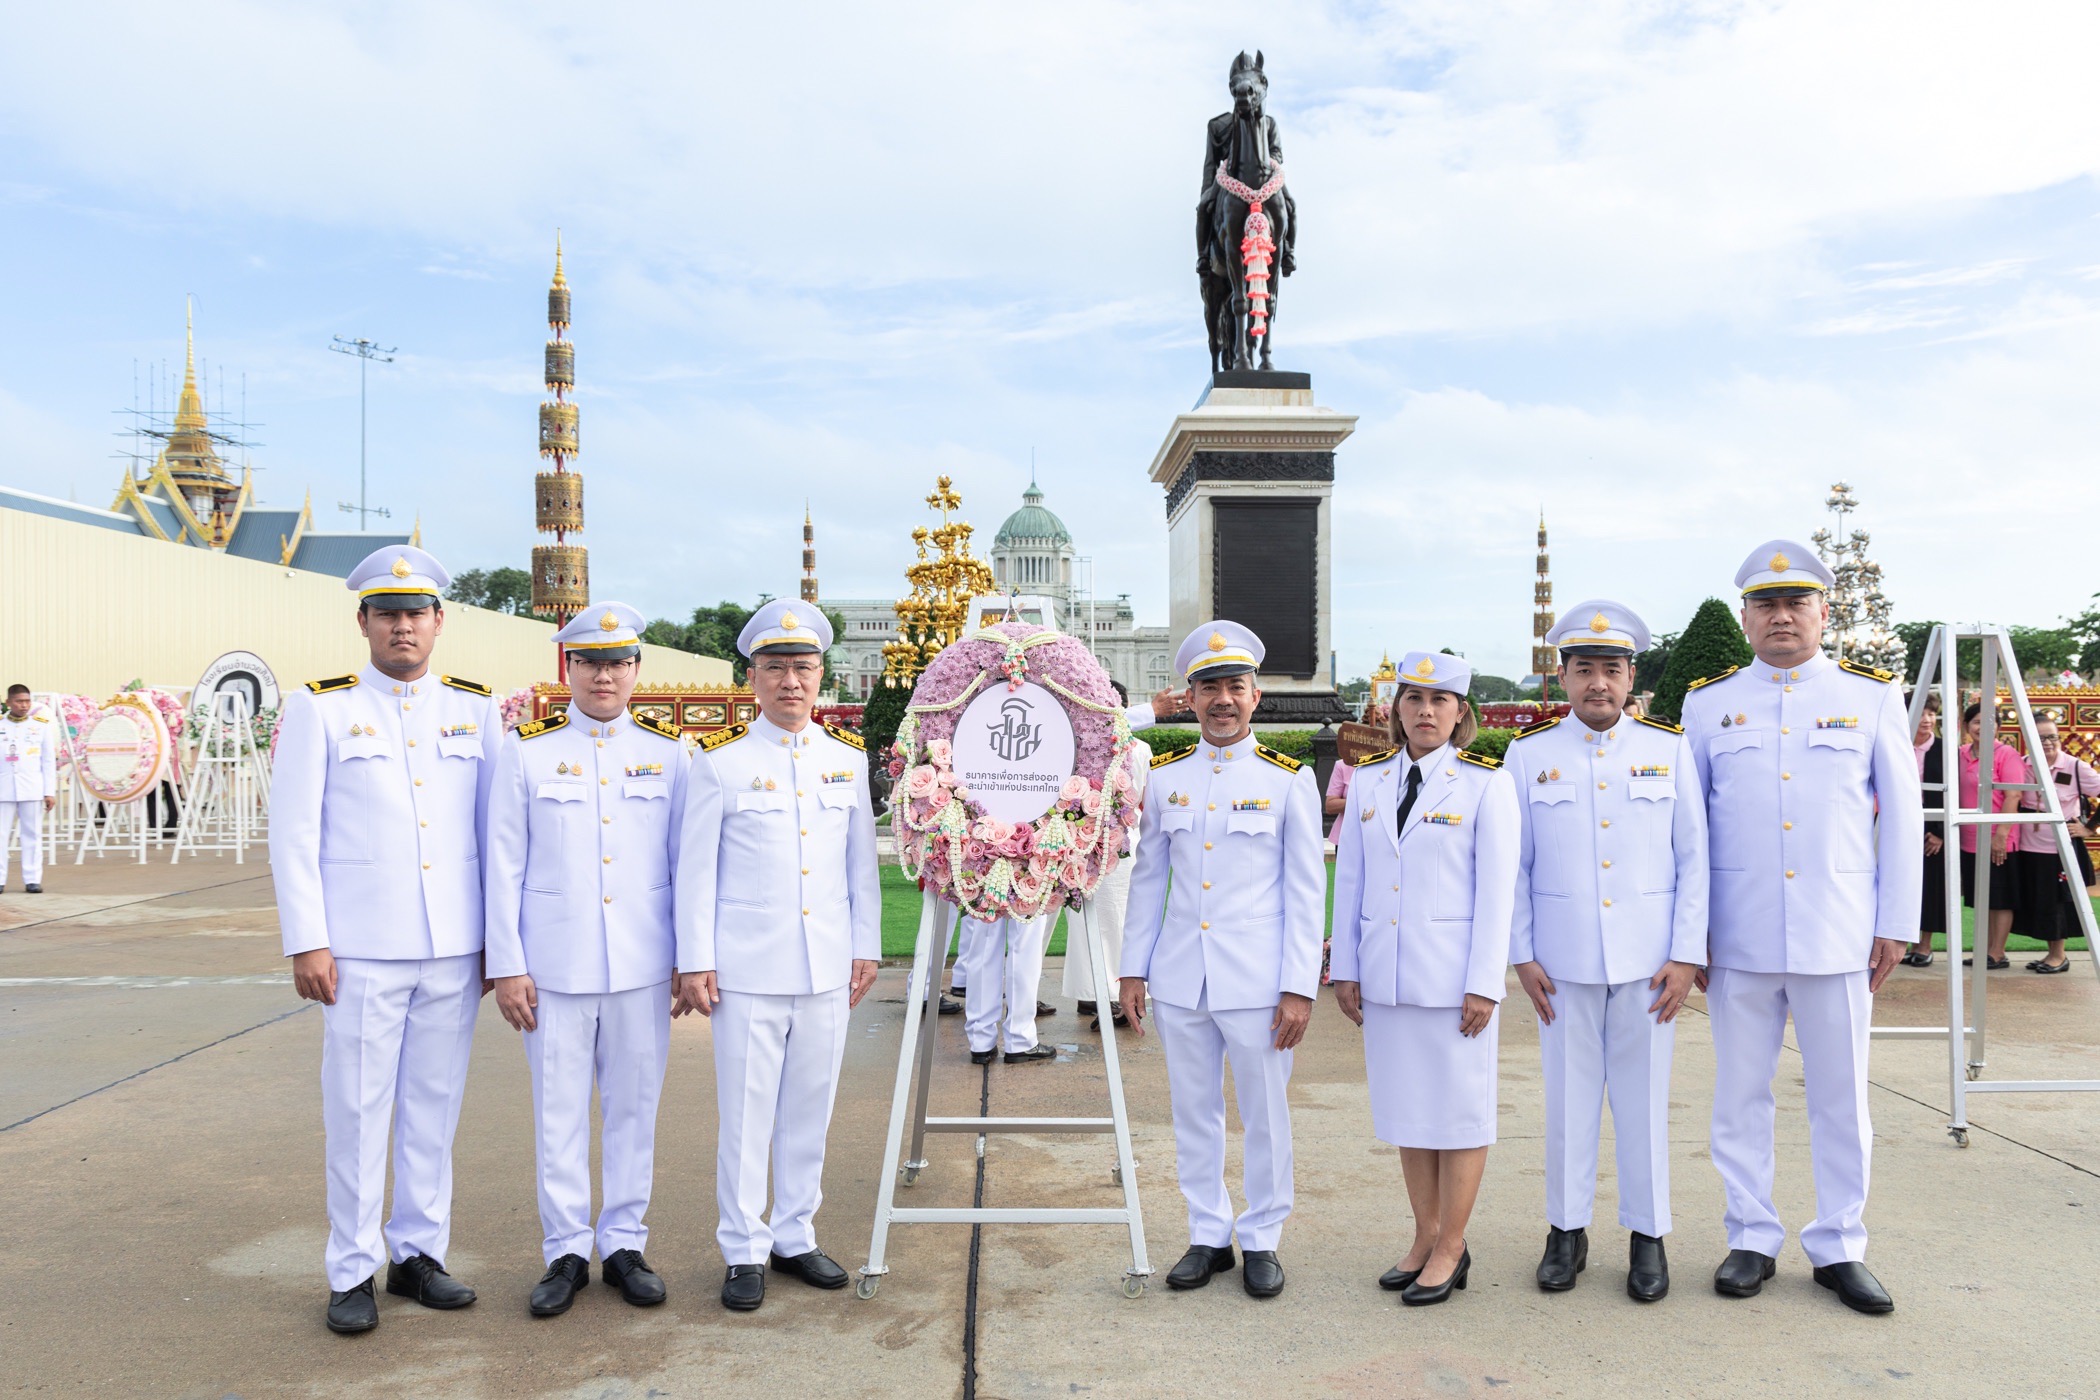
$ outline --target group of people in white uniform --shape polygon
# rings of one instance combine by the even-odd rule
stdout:
[[[348,1335],[377,1326],[376,1275],[384,1262],[387,1291],[440,1310],[471,1305],[477,1294],[444,1269],[450,1234],[452,1150],[479,1003],[491,991],[502,1018],[521,1033],[531,1079],[544,1272],[526,1299],[535,1317],[566,1313],[599,1254],[602,1281],[638,1307],[663,1303],[668,1291],[645,1257],[657,1121],[673,1019],[694,1012],[711,1018],[718,1110],[717,1197],[725,1308],[758,1309],[770,1271],[834,1290],[849,1280],[815,1240],[825,1147],[851,1010],[873,985],[880,955],[880,895],[864,747],[856,733],[812,722],[832,630],[818,608],[781,601],[760,607],[739,636],[760,717],[709,735],[690,756],[676,727],[631,713],[645,619],[621,602],[592,603],[556,633],[572,684],[568,710],[506,730],[489,687],[430,670],[449,574],[422,549],[393,545],[370,554],[349,577],[371,662],[356,674],[308,683],[287,701],[275,750],[270,848],[285,948],[299,995],[323,1004],[322,1094],[329,1222],[326,1325]],[[591,1216],[591,1101],[601,1104],[599,1211]],[[390,1127],[394,1181],[392,1211],[384,1211]]]
[[[1549,632],[1572,711],[1519,732],[1502,760],[1475,754],[1468,663],[1452,655],[1413,651],[1402,662],[1388,749],[1358,763],[1337,830],[1329,971],[1339,1011],[1361,1029],[1374,1134],[1398,1147],[1415,1230],[1403,1257],[1377,1281],[1412,1306],[1440,1303],[1468,1285],[1467,1227],[1496,1134],[1499,1009],[1510,968],[1538,1016],[1544,1094],[1547,1240],[1535,1277],[1544,1291],[1569,1290],[1587,1267],[1603,1104],[1611,1101],[1630,1296],[1651,1303],[1667,1295],[1669,1084],[1676,1018],[1692,990],[1705,991],[1717,1062],[1710,1154],[1725,1184],[1728,1252],[1713,1278],[1719,1294],[1752,1297],[1773,1274],[1787,1234],[1774,1206],[1774,1076],[1789,1014],[1803,1058],[1818,1214],[1798,1232],[1815,1280],[1861,1313],[1889,1313],[1894,1303],[1863,1262],[1870,1147],[1866,1070],[1872,995],[1904,954],[1918,917],[1923,802],[1900,689],[1890,673],[1827,658],[1820,648],[1833,576],[1808,546],[1776,539],[1756,548],[1735,576],[1753,662],[1694,683],[1680,725],[1624,713],[1649,630],[1630,608],[1605,598],[1575,604]],[[1121,955],[1121,1007],[1142,1035],[1147,1001],[1165,1048],[1190,1246],[1166,1281],[1186,1290],[1238,1266],[1249,1294],[1272,1297],[1285,1285],[1276,1245],[1293,1200],[1287,1080],[1317,992],[1324,916],[1320,801],[1310,771],[1254,740],[1260,638],[1220,620],[1191,632],[1176,661],[1191,684],[1203,743],[1152,759]],[[1245,1134],[1245,1209],[1234,1218],[1226,1186],[1222,1065],[1230,1060]]]
[[[536,1317],[567,1312],[599,1253],[603,1281],[638,1306],[667,1297],[643,1250],[671,1020],[695,1011],[711,1019],[718,1113],[717,1198],[726,1308],[758,1309],[771,1271],[829,1290],[849,1281],[815,1240],[827,1135],[851,1010],[874,984],[880,953],[880,898],[865,751],[857,734],[811,721],[831,631],[819,609],[779,600],[757,610],[739,639],[761,716],[684,747],[672,726],[630,714],[644,619],[622,603],[594,603],[557,632],[572,678],[569,710],[506,732],[489,687],[430,671],[447,571],[422,549],[389,545],[350,574],[371,664],[292,692],[275,748],[271,853],[286,951],[299,995],[322,1003],[329,1328],[351,1334],[377,1326],[376,1285],[434,1308],[466,1307],[477,1295],[447,1272],[453,1144],[480,997],[521,1033],[531,1075],[545,1272],[527,1298]],[[1374,1134],[1398,1147],[1415,1233],[1380,1285],[1414,1306],[1441,1302],[1468,1285],[1466,1230],[1496,1133],[1499,1012],[1509,968],[1538,1014],[1545,1095],[1548,1236],[1537,1283],[1568,1290],[1587,1266],[1603,1101],[1612,1103],[1629,1294],[1651,1303],[1669,1290],[1668,1096],[1675,1018],[1695,987],[1706,993],[1717,1060],[1711,1155],[1726,1185],[1728,1252],[1713,1281],[1721,1294],[1751,1297],[1773,1273],[1786,1235],[1774,1206],[1774,1071],[1790,1014],[1805,1063],[1818,1215],[1799,1232],[1816,1280],[1863,1313],[1894,1308],[1863,1262],[1870,1133],[1865,1093],[1870,1000],[1917,926],[1923,805],[1899,689],[1890,674],[1827,659],[1819,648],[1832,576],[1809,548],[1782,539],[1759,546],[1736,575],[1754,663],[1696,683],[1679,726],[1623,713],[1648,628],[1619,602],[1578,603],[1551,631],[1572,713],[1520,732],[1502,761],[1472,753],[1471,668],[1452,654],[1408,653],[1392,710],[1392,748],[1359,762],[1336,838],[1330,974],[1339,1011],[1362,1031]],[[1235,1267],[1254,1297],[1282,1292],[1281,1233],[1294,1201],[1288,1079],[1320,990],[1327,898],[1321,803],[1310,768],[1255,740],[1262,639],[1220,619],[1194,629],[1177,653],[1203,742],[1151,757],[1126,888],[1096,891],[1118,997],[1099,1012],[1162,1037],[1190,1246],[1166,1282],[1190,1290]],[[1034,1028],[1042,930],[1009,920],[966,935],[968,1035],[973,1061],[1044,1059]],[[1235,1212],[1225,1177],[1229,1062],[1244,1132],[1243,1209]],[[591,1216],[590,1101],[602,1107],[601,1209]],[[1166,692],[1127,715],[1134,728],[1180,700]],[[390,1128],[395,1192],[384,1211]]]

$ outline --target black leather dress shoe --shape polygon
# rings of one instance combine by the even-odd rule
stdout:
[[[998,1053],[995,1048],[980,1051],[973,1049],[970,1053],[970,1060],[973,1065],[985,1065],[991,1063]]]
[[[531,1291],[528,1304],[530,1315],[537,1317],[559,1316],[570,1309],[577,1291],[589,1283],[588,1263],[582,1256],[571,1253],[560,1256],[549,1264],[542,1277]]]
[[[938,1002],[938,1014],[943,1016],[963,1014],[965,1008],[963,1002],[942,994]]]
[[[24,889],[26,893],[33,894],[41,894],[43,889],[40,883],[36,884],[25,884]]]
[[[477,1295],[472,1288],[452,1278],[437,1262],[419,1254],[407,1260],[389,1265],[386,1289],[390,1294],[410,1298],[426,1307],[443,1310],[462,1308],[474,1302]]]
[[[332,1332],[347,1335],[373,1330],[379,1324],[373,1282],[369,1278],[351,1289],[344,1291],[331,1291],[326,1316],[326,1324]]]
[[[1438,1285],[1424,1285],[1419,1278],[1402,1292],[1402,1303],[1411,1306],[1422,1306],[1439,1304],[1447,1300],[1454,1290],[1467,1289],[1470,1266],[1470,1249],[1462,1246],[1462,1256],[1456,1269],[1448,1279]]]
[[[1039,1044],[1029,1049],[1019,1052],[1006,1052],[1003,1056],[1004,1063],[1011,1064],[1054,1060],[1057,1052],[1054,1046]]]
[[[1748,1249],[1732,1249],[1714,1274],[1714,1288],[1717,1293],[1733,1297],[1751,1297],[1759,1294],[1763,1282],[1773,1277],[1776,1269],[1776,1259]]]
[[[667,1290],[661,1277],[650,1268],[639,1251],[629,1248],[616,1251],[602,1261],[602,1275],[607,1285],[618,1288],[624,1300],[633,1306],[653,1306],[665,1302]]]
[[[1414,1282],[1419,1275],[1420,1269],[1403,1269],[1397,1265],[1380,1276],[1378,1286],[1385,1291],[1402,1291]]]
[[[1542,1291],[1567,1291],[1575,1286],[1579,1274],[1587,1268],[1587,1242],[1586,1229],[1565,1230],[1549,1226],[1549,1235],[1541,1261],[1536,1269],[1536,1282]]]
[[[765,1291],[765,1266],[746,1264],[729,1266],[721,1293],[721,1300],[725,1308],[737,1311],[755,1311],[762,1305]]]
[[[1075,1010],[1077,1015],[1091,1017],[1098,1015],[1098,1005],[1095,1000],[1083,1000],[1076,1001]]]
[[[1237,1264],[1230,1244],[1220,1247],[1192,1245],[1165,1278],[1170,1289],[1189,1290],[1207,1286],[1215,1273],[1231,1271]]]
[[[787,1258],[773,1253],[769,1259],[769,1267],[776,1273],[790,1274],[815,1287],[828,1290],[844,1288],[850,1280],[847,1272],[818,1248],[800,1255]]]
[[[1669,1289],[1669,1275],[1663,1239],[1632,1231],[1630,1245],[1630,1268],[1626,1286],[1629,1296],[1640,1302],[1655,1302],[1666,1296]]]
[[[1244,1289],[1251,1296],[1261,1298],[1274,1297],[1282,1292],[1285,1281],[1285,1273],[1274,1250],[1261,1250],[1244,1252],[1242,1276]]]
[[[1894,1311],[1893,1299],[1862,1262],[1846,1261],[1814,1268],[1813,1277],[1817,1284],[1835,1291],[1846,1305],[1856,1311],[1869,1314],[1885,1314]]]
[[[1052,1004],[1038,1000],[1036,1007],[1036,1014],[1038,1018],[1057,1015],[1057,1008]]]

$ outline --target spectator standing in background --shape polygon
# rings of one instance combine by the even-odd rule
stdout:
[[[2081,821],[2081,798],[2100,797],[2100,771],[2062,750],[2058,722],[2047,713],[2037,718],[2041,764],[2070,829],[2080,884],[2075,890],[2065,877],[2053,829],[2040,824],[2018,828],[2017,849],[2009,858],[2014,870],[2015,899],[2012,932],[2047,941],[2047,954],[2026,964],[2027,970],[2045,975],[2068,971],[2066,940],[2082,933],[2073,900],[2088,898],[2086,891],[2094,882],[2094,869],[2084,840],[2090,833]],[[2045,810],[2038,794],[2021,794],[2021,810]]]
[[[1980,929],[1975,943],[1986,948],[1989,970],[2005,969],[2011,965],[2005,951],[2013,920],[2014,881],[2008,862],[2016,844],[2011,825],[1989,826],[1990,877],[1988,887],[1989,918],[1987,935]],[[1980,785],[1982,706],[1972,702],[1963,713],[1963,730],[1966,741],[1959,750],[1959,805],[1963,810],[1976,810]],[[1991,811],[2002,812],[2013,808],[2018,795],[2001,785],[2027,782],[2025,760],[2013,747],[1995,738],[1996,716],[1994,703],[1991,757],[1994,791]],[[1964,904],[1973,909],[1976,905],[1974,854],[1977,848],[1977,827],[1967,826],[1962,829],[1960,875]],[[1973,963],[1973,957],[1964,959],[1965,966]]]
[[[1903,960],[1906,965],[1929,968],[1934,962],[1934,936],[1946,934],[1944,852],[1944,823],[1927,823],[1924,841],[1925,858],[1920,923],[1920,937]],[[1943,748],[1938,734],[1939,704],[1937,695],[1929,692],[1913,739],[1922,785],[1943,783]],[[1944,805],[1944,796],[1927,791],[1926,806]]]

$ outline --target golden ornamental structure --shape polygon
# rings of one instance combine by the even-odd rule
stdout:
[[[551,336],[544,350],[544,384],[554,399],[539,406],[539,453],[554,469],[536,473],[536,529],[555,538],[552,544],[535,546],[532,551],[532,608],[536,615],[551,618],[559,629],[589,602],[587,551],[583,545],[569,542],[568,535],[583,529],[583,482],[569,464],[579,451],[577,406],[567,400],[575,385],[574,345],[566,338],[571,321],[571,292],[565,276],[560,235],[557,231],[556,262],[547,300]],[[557,648],[557,673],[566,673]]]
[[[1547,528],[1541,508],[1537,533],[1537,554],[1534,590],[1534,640],[1532,650],[1532,669],[1541,679],[1541,700],[1549,700],[1552,682],[1557,670],[1556,649],[1545,642],[1555,623],[1553,608]]]
[[[918,526],[912,533],[918,559],[905,572],[913,593],[894,604],[899,621],[897,639],[883,646],[885,687],[911,686],[920,671],[967,630],[972,599],[996,591],[992,570],[985,561],[972,557],[968,546],[974,527],[950,516],[962,504],[949,476],[938,477],[935,490],[924,499],[927,506],[941,515],[937,527]]]

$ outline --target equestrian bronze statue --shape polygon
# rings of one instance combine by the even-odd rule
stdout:
[[[1260,51],[1251,58],[1242,50],[1228,75],[1234,108],[1210,120],[1201,194],[1197,211],[1198,262],[1213,374],[1228,370],[1271,369],[1271,333],[1281,278],[1295,271],[1294,244],[1297,223],[1295,203],[1284,182],[1284,168],[1276,124],[1264,111],[1267,85]]]

